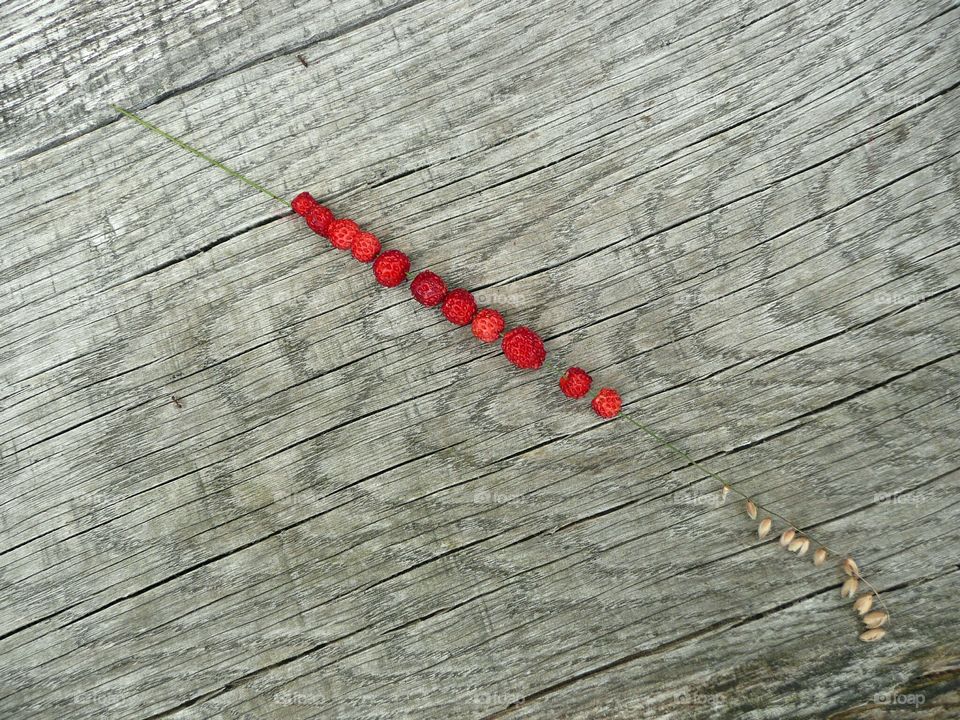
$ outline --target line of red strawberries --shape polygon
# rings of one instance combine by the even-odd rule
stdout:
[[[304,218],[308,226],[316,233],[328,239],[335,248],[350,251],[355,259],[363,263],[373,263],[373,272],[378,283],[386,287],[395,287],[406,281],[411,265],[408,255],[398,250],[382,250],[381,243],[373,234],[363,231],[353,220],[335,217],[328,208],[320,204],[307,192],[302,192],[290,203],[293,210]],[[462,288],[448,290],[443,279],[429,269],[415,275],[410,287],[413,298],[426,307],[440,306],[440,310],[449,321],[458,326],[470,325],[474,336],[484,343],[497,342],[505,328],[505,321],[497,310],[490,308],[478,309],[473,294]],[[540,337],[528,327],[518,326],[503,334],[500,347],[508,360],[520,369],[540,369],[546,357],[546,349]],[[559,378],[559,388],[570,398],[581,398],[589,393],[592,383],[590,375],[579,367],[571,367]],[[598,416],[611,419],[619,414],[623,402],[615,389],[604,387],[594,396],[591,405]]]

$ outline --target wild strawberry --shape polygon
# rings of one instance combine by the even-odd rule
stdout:
[[[448,320],[454,324],[462,326],[471,323],[477,308],[476,303],[471,293],[464,289],[456,289],[449,292],[444,299],[441,307],[441,311]]]
[[[373,264],[373,269],[377,282],[386,287],[394,287],[404,282],[410,267],[410,260],[406,254],[397,250],[388,250],[377,257]]]
[[[580,398],[584,396],[589,392],[592,382],[591,376],[582,369],[578,367],[570,367],[559,380],[559,387],[565,395],[572,398]]]
[[[539,369],[544,362],[546,353],[543,342],[536,333],[526,327],[520,326],[506,333],[502,341],[502,350],[509,361],[521,369]]]
[[[327,238],[327,233],[330,226],[334,221],[334,215],[329,209],[321,205],[316,204],[315,206],[308,209],[305,218],[307,225],[316,233]]]
[[[301,192],[295,197],[291,203],[292,209],[298,214],[306,218],[309,210],[319,205],[309,192]]]
[[[354,241],[361,231],[357,224],[352,220],[343,218],[333,220],[327,229],[326,234],[333,246],[341,250],[347,250],[351,248]]]
[[[353,240],[351,251],[354,258],[363,263],[371,262],[379,253],[381,249],[381,243],[372,233],[366,232],[360,232]]]
[[[411,293],[416,300],[423,305],[429,307],[435,306],[443,300],[447,293],[447,289],[445,283],[441,277],[431,271],[426,270],[419,273],[411,283]]]
[[[613,418],[621,412],[622,402],[620,395],[614,389],[605,387],[600,390],[598,394],[594,397],[591,404],[596,414],[603,418]]]
[[[485,308],[478,311],[473,320],[472,329],[473,335],[483,342],[488,343],[495,342],[500,336],[505,326],[504,319],[498,311],[490,308]]]

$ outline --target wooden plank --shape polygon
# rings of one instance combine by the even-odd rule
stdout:
[[[956,582],[958,302],[956,53],[960,12],[945,4],[795,3],[778,7],[581,4],[553,13],[516,3],[364,9],[342,31],[305,47],[310,66],[291,63],[263,10],[239,10],[223,28],[200,31],[190,14],[160,31],[138,21],[125,46],[159,52],[179,32],[217,32],[249,53],[213,77],[197,70],[169,100],[131,84],[130,100],[151,118],[288,196],[305,186],[483,301],[544,332],[551,357],[588,366],[600,382],[621,388],[631,412],[832,546],[854,552],[893,608],[892,637],[872,647],[856,641],[856,620],[838,596],[840,577],[757,541],[740,507],[715,503],[715,482],[625,422],[605,423],[556,392],[554,372],[522,373],[397,290],[378,289],[367,269],[325,247],[287,211],[128,123],[72,125],[68,105],[43,147],[0,170],[3,330],[0,447],[4,484],[0,648],[0,711],[15,717],[759,717],[855,716],[890,708],[883,693],[924,694],[923,711],[948,716],[955,701],[958,613],[950,595]],[[121,31],[79,10],[70,42],[80,45],[88,28]],[[44,35],[36,18],[16,32]],[[31,132],[17,101],[15,127]],[[197,57],[186,46],[164,57]]]
[[[0,148],[0,161],[25,158],[83,135],[116,119],[110,103],[142,106],[164,101],[272,58],[280,59],[290,69],[328,62],[324,46],[365,26],[389,22],[390,16],[417,4],[418,0],[365,2],[327,0],[292,6],[170,0],[147,4],[111,2],[83,3],[56,0],[42,3],[12,2],[0,6],[0,59],[6,67],[0,99],[0,113],[5,125]]]

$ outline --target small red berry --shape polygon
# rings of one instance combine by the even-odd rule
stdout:
[[[336,219],[330,223],[326,233],[332,245],[338,249],[345,250],[350,249],[354,241],[361,231],[357,224],[353,220],[347,219]]]
[[[444,299],[441,307],[441,311],[448,320],[453,323],[461,326],[470,324],[476,312],[477,308],[476,303],[471,293],[464,289],[456,289],[449,292]]]
[[[419,273],[414,279],[411,284],[411,292],[414,298],[420,303],[425,306],[432,307],[437,305],[443,300],[447,293],[447,288],[442,278],[428,269]]]
[[[334,221],[334,214],[327,208],[318,204],[308,210],[305,219],[308,226],[316,233],[325,237],[330,226]]]
[[[473,335],[483,342],[488,343],[495,342],[500,336],[505,326],[504,320],[501,314],[494,309],[489,308],[485,308],[478,311],[473,320],[472,329]]]
[[[546,351],[543,343],[539,336],[527,327],[520,326],[511,330],[502,339],[502,350],[509,361],[521,369],[539,369],[544,362]]]
[[[605,387],[601,389],[597,395],[592,399],[592,406],[597,415],[603,418],[612,418],[619,414],[622,406],[622,401],[620,396],[614,389]]]
[[[301,192],[295,197],[291,203],[292,209],[298,214],[304,217],[308,215],[309,210],[319,205],[309,192]]]
[[[372,233],[366,232],[361,232],[354,238],[351,250],[354,258],[359,261],[365,263],[371,262],[379,253],[381,249],[381,243]]]
[[[406,275],[410,267],[410,260],[406,254],[397,250],[388,250],[375,259],[373,269],[377,282],[386,287],[395,287],[406,280]]]
[[[578,367],[570,367],[559,380],[559,387],[565,395],[572,398],[580,398],[584,396],[589,392],[592,382],[591,376],[582,369]]]

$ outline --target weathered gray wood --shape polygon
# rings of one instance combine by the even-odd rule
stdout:
[[[107,0],[91,0],[80,3],[58,0],[40,3],[12,2],[0,6],[0,59],[5,68],[0,99],[0,117],[4,120],[0,159],[23,158],[75,138],[116,118],[109,104],[146,105],[169,99],[274,57],[292,66],[329,61],[325,48],[326,43],[416,5],[418,0],[379,0],[374,4],[348,0],[312,2],[305,6],[278,8],[275,3],[199,2],[195,0],[166,0],[148,3],[120,3]]]
[[[54,37],[58,7],[3,9],[16,18],[0,51],[20,64],[4,90],[0,236],[2,553],[0,557],[0,715],[15,717],[619,717],[949,717],[957,711],[960,436],[957,391],[960,275],[957,76],[960,10],[945,3],[532,4],[337,4],[335,22],[308,28],[293,19],[334,12],[324,4],[294,10],[168,5],[159,11],[79,4]],[[624,421],[605,423],[555,391],[555,372],[519,373],[489,349],[323,244],[285,209],[128,122],[77,113],[96,77],[114,97],[286,195],[308,188],[432,269],[545,334],[550,354],[621,390],[632,413],[833,547],[854,553],[893,611],[890,637],[875,646],[857,642],[857,621],[839,595],[840,576],[759,542],[738,505],[716,505],[714,481]],[[79,62],[41,68],[30,53],[60,45]],[[83,54],[92,42],[117,54]]]

